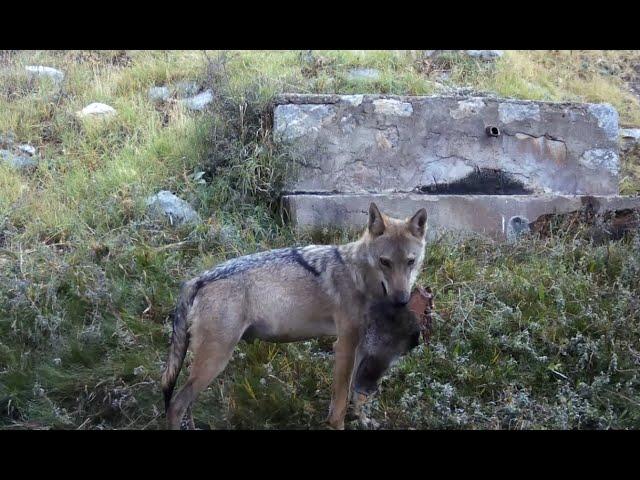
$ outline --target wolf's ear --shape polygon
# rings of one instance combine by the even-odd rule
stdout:
[[[427,213],[425,207],[416,212],[414,215],[408,222],[409,228],[411,233],[418,238],[423,239],[425,235],[426,230]]]
[[[370,233],[374,238],[383,234],[385,230],[385,225],[383,217],[375,203],[371,202],[369,210],[369,216],[368,229]]]

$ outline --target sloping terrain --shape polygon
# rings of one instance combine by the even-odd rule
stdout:
[[[489,63],[453,51],[434,57],[418,51],[227,52],[167,51],[3,51],[0,58],[0,149],[8,152],[0,162],[0,420],[1,428],[164,429],[159,381],[171,332],[170,316],[181,281],[230,257],[285,245],[348,241],[344,234],[328,231],[315,238],[296,234],[280,221],[277,204],[288,154],[271,143],[270,99],[277,93],[388,93],[420,95],[463,89],[525,99],[609,102],[619,110],[621,125],[640,126],[640,104],[637,96],[639,51],[510,51]],[[423,346],[395,367],[368,408],[383,428],[634,428],[640,425],[640,241],[637,236],[598,245],[586,237],[560,232],[548,239],[523,238],[512,244],[447,237],[429,246],[420,284],[433,286],[437,299],[432,344]],[[193,411],[201,428],[321,428],[329,403],[331,375],[331,339],[286,345],[241,344],[225,372],[205,392]],[[171,191],[195,209],[200,220],[182,224],[151,215],[146,198],[163,190]],[[640,192],[640,165],[636,156],[623,160],[622,193]],[[93,103],[107,104],[116,111],[101,118],[81,117],[76,113]],[[63,79],[26,71],[25,66],[48,66],[63,72]]]

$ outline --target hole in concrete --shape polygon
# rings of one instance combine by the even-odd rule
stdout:
[[[498,127],[494,126],[487,126],[485,130],[488,136],[496,137],[500,135],[500,131]]]
[[[428,194],[465,194],[488,195],[526,195],[534,193],[525,187],[523,183],[515,179],[510,175],[500,170],[492,169],[478,169],[465,177],[454,182],[424,186],[421,186],[416,189],[421,193]]]

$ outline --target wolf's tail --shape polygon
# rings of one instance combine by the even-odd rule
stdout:
[[[190,280],[183,285],[178,302],[173,313],[173,329],[169,354],[166,367],[162,376],[162,388],[165,404],[165,413],[168,411],[177,379],[185,357],[189,342],[187,319],[188,313],[198,289],[198,280]]]

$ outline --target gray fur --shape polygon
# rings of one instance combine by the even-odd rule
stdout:
[[[200,287],[209,282],[227,278],[256,268],[267,267],[272,264],[281,263],[300,263],[300,258],[319,273],[326,271],[327,265],[330,261],[344,264],[336,246],[312,245],[311,246],[301,247],[276,249],[247,255],[226,261],[220,264],[214,268],[204,273],[199,277]]]

